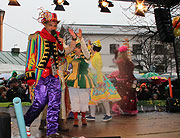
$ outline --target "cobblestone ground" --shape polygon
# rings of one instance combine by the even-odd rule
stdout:
[[[112,121],[108,122],[102,122],[101,119],[103,116],[103,114],[98,114],[96,117],[96,121],[92,122],[88,122],[88,124],[86,127],[82,127],[80,121],[79,123],[79,127],[74,127],[72,126],[73,120],[68,120],[68,125],[70,129],[70,131],[61,133],[64,138],[80,137],[81,136],[92,138],[93,137],[106,137],[117,136],[121,136],[121,138],[175,138],[180,138],[180,113],[155,112],[150,112],[146,113],[139,113],[138,115],[134,116],[113,116],[113,117]],[[39,122],[40,122],[38,117],[33,123],[31,127],[32,136],[29,138],[44,138],[45,136],[45,131],[40,131],[38,130]],[[19,132],[16,119],[17,118],[13,117],[11,118],[12,122],[12,138],[19,138]]]

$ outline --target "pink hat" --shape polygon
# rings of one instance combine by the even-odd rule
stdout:
[[[128,47],[126,46],[122,46],[118,48],[119,53],[120,52],[124,52],[128,50]]]

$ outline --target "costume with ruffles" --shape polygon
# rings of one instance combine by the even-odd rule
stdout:
[[[120,100],[121,98],[117,91],[111,82],[102,72],[102,66],[103,66],[102,62],[102,58],[100,52],[97,52],[92,56],[91,61],[91,65],[90,69],[92,77],[93,77],[93,81],[95,82],[95,87],[92,89],[91,89],[89,105],[96,105],[101,102],[108,101],[110,101],[115,102]],[[98,82],[99,83],[104,83],[104,85],[103,86],[99,86]]]
[[[122,100],[118,102],[118,106],[119,105],[121,110],[122,110],[124,114],[137,114],[137,100],[136,93],[135,89],[132,88],[133,82],[133,81],[137,79],[133,76],[134,65],[130,60],[126,60],[120,59],[115,61],[117,64],[119,69],[119,73],[117,78],[117,89],[119,94],[122,98]]]
[[[90,58],[90,54],[87,48],[83,38],[82,39],[80,43],[81,43],[81,48],[82,52],[80,56],[79,57],[73,54],[72,55],[73,61],[72,59],[71,65],[72,63],[72,72],[66,77],[66,81],[69,88],[70,97],[71,103],[72,112],[84,112],[88,111],[89,93],[90,89],[94,87],[94,83],[91,77],[90,77],[88,69],[89,65],[88,61],[86,61]]]

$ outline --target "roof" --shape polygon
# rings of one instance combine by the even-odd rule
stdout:
[[[83,33],[83,35],[95,35],[93,34],[102,35],[110,34],[113,35],[136,35],[138,33],[143,33],[149,29],[146,28],[152,28],[150,29],[154,31],[155,33],[157,30],[156,26],[137,26],[121,25],[98,25],[92,24],[94,25],[90,24],[65,24],[62,26],[67,27],[73,27],[71,28],[77,29],[81,28]]]
[[[26,54],[27,53],[21,52],[19,54],[17,53],[13,53],[10,51],[0,51],[0,64],[11,64],[25,66]]]

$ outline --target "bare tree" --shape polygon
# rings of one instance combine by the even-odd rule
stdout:
[[[146,14],[146,17],[136,16],[134,12],[135,3],[132,3],[129,7],[123,8],[125,7],[121,7],[124,12],[124,14],[127,18],[129,21],[130,26],[132,24],[137,26],[138,27],[134,30],[138,33],[130,40],[133,40],[139,43],[141,47],[142,52],[140,52],[140,54],[133,53],[135,57],[134,61],[139,65],[144,67],[147,71],[157,71],[159,67],[163,67],[162,72],[167,72],[169,67],[170,69],[174,68],[175,66],[174,58],[173,51],[173,47],[171,43],[162,43],[160,40],[158,32],[155,25],[155,20],[151,20],[147,21],[147,18],[154,15],[154,8],[156,8],[160,5],[154,4],[149,4],[148,6],[148,10]],[[180,4],[170,8],[172,18],[179,15],[180,11]],[[127,14],[128,11],[131,14]]]

